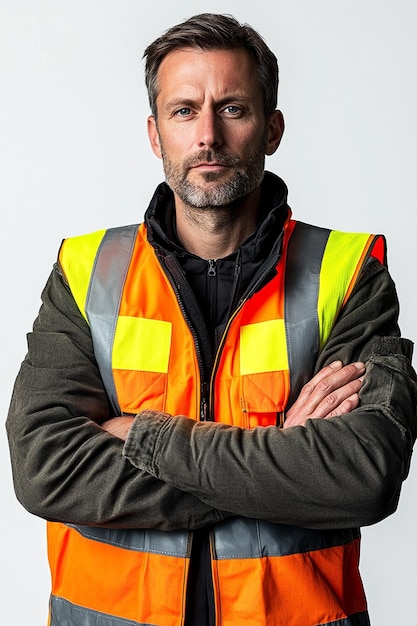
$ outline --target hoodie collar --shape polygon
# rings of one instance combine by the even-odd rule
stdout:
[[[287,204],[287,188],[283,180],[276,175],[266,171],[261,186],[261,220],[256,230],[241,244],[240,248],[245,258],[249,252],[250,257],[264,256],[279,238],[285,221],[291,216],[291,211]],[[145,214],[145,219],[150,243],[161,251],[182,255],[189,254],[181,245],[176,235],[174,226],[175,208],[174,196],[169,186],[164,182],[158,186]]]

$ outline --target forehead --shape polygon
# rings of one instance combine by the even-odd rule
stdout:
[[[158,99],[165,100],[175,96],[188,98],[201,97],[202,92],[211,94],[215,98],[220,98],[236,95],[250,99],[262,101],[263,97],[262,91],[257,77],[255,61],[250,53],[242,48],[230,50],[217,49],[213,50],[204,50],[197,48],[185,48],[172,51],[163,59],[158,71]]]

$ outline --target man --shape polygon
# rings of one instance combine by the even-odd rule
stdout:
[[[7,422],[17,496],[30,511],[47,519],[52,586],[50,624],[117,626],[121,624],[183,625],[360,626],[370,623],[358,568],[360,526],[376,522],[395,511],[416,435],[416,378],[410,364],[412,345],[399,337],[397,297],[385,265],[384,240],[377,236],[334,232],[294,222],[286,202],[286,187],[279,177],[264,171],[264,158],[277,150],[284,128],[282,115],[276,108],[278,73],[275,57],[257,33],[227,16],[203,14],[172,28],[146,49],[146,78],[151,108],[148,129],[152,150],[163,161],[167,184],[159,185],[141,226],[112,229],[66,240],[43,294],[43,304],[29,339],[29,350],[18,376]]]

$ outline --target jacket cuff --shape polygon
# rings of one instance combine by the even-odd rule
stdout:
[[[173,418],[170,414],[149,410],[145,410],[137,415],[131,427],[123,449],[123,456],[133,464],[137,468],[145,471],[154,477],[159,478],[158,469],[154,461],[154,454],[157,447],[159,438],[170,422]]]
[[[392,336],[376,336],[372,339],[371,348],[371,358],[374,356],[387,356],[400,355],[405,357],[411,361],[413,353],[413,342],[410,340],[402,337]]]

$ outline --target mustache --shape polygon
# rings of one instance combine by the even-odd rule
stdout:
[[[239,157],[232,155],[226,155],[220,152],[213,149],[208,150],[203,150],[199,152],[185,160],[184,164],[187,168],[191,168],[199,165],[203,163],[210,163],[214,162],[221,165],[228,166],[234,166],[238,165],[241,161]]]

